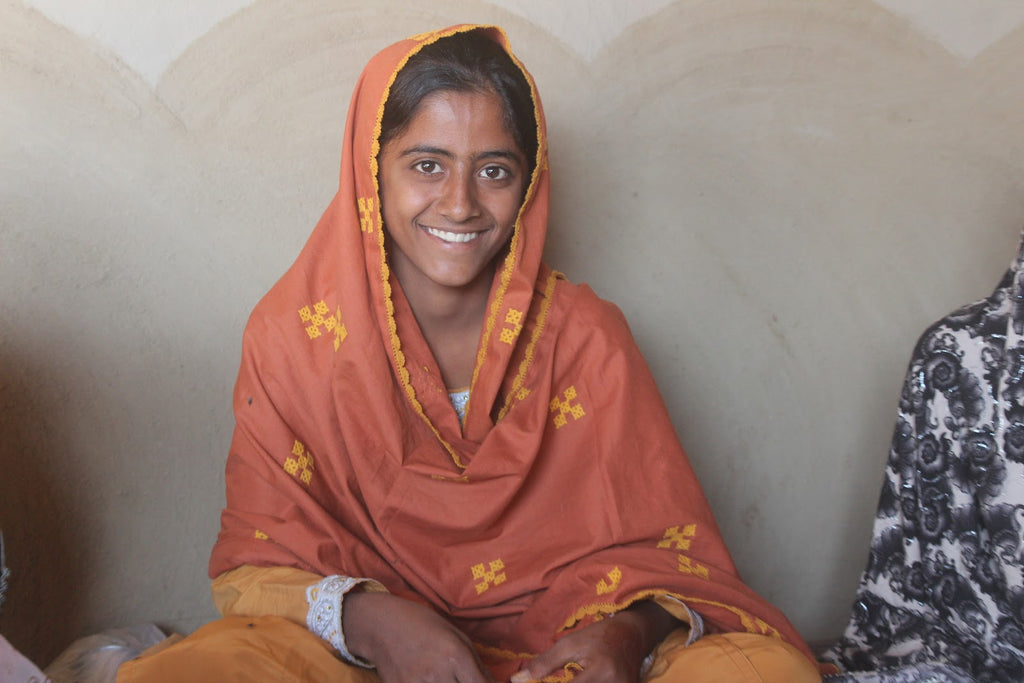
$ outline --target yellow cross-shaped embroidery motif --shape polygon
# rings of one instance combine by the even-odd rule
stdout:
[[[509,308],[504,321],[506,326],[501,329],[500,336],[500,340],[507,344],[514,344],[522,329],[523,312],[516,309]]]
[[[334,348],[336,352],[348,334],[346,327],[342,322],[340,307],[334,315],[329,315],[329,306],[322,300],[313,305],[312,311],[308,305],[298,311],[299,316],[310,339],[316,339],[322,336],[321,325],[328,332],[334,332]]]
[[[314,464],[312,453],[307,452],[303,444],[297,440],[293,443],[292,453],[295,457],[291,457],[287,458],[284,464],[285,471],[299,479],[308,486],[313,476]]]
[[[690,540],[696,535],[696,524],[691,524],[685,526],[682,530],[677,526],[673,526],[667,529],[664,534],[664,538],[657,545],[658,548],[670,548],[674,546],[676,550],[689,550],[691,542]]]
[[[709,570],[704,566],[692,561],[689,557],[680,554],[678,557],[678,571],[682,573],[696,576],[703,579],[709,579]]]
[[[373,198],[358,198],[358,207],[360,215],[360,228],[362,232],[369,233],[373,233],[374,221],[374,202]]]
[[[549,411],[554,414],[554,422],[556,429],[559,429],[567,424],[568,420],[566,416],[571,414],[576,421],[586,415],[582,406],[578,404],[573,405],[573,401],[577,399],[577,392],[574,386],[571,386],[563,392],[564,399],[560,399],[556,396],[549,402]]]
[[[613,592],[619,585],[621,583],[622,575],[620,568],[616,566],[608,573],[609,583],[602,579],[597,583],[596,589],[597,595],[604,595]]]
[[[482,563],[471,566],[472,575],[474,580],[479,581],[475,586],[478,595],[483,593],[493,585],[498,585],[506,581],[505,566],[501,558],[488,563],[487,567]]]
[[[257,529],[254,533],[254,538],[258,540],[269,540],[269,536],[265,533]]]

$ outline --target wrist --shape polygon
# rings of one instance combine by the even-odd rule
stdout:
[[[361,586],[370,584],[372,580],[336,575],[325,577],[315,584],[306,588],[306,598],[309,606],[306,616],[306,623],[309,630],[331,644],[337,651],[340,658],[348,663],[368,668],[373,668],[367,661],[352,653],[346,640],[344,629],[345,598],[354,591],[359,591]]]
[[[649,600],[643,600],[635,603],[619,615],[627,616],[635,626],[640,647],[643,656],[647,655],[665,639],[671,631],[678,627],[680,623],[674,616],[654,602]]]
[[[342,622],[349,650],[353,655],[369,662],[374,662],[374,644],[376,640],[374,634],[374,615],[380,611],[373,603],[389,597],[387,594],[370,592],[353,592],[346,595],[344,610],[342,614]]]

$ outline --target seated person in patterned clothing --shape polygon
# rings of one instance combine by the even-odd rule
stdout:
[[[917,343],[905,380],[875,523],[868,564],[863,573],[846,632],[828,656],[850,671],[893,669],[935,662],[954,668],[979,681],[1024,682],[1024,303],[1024,235],[1015,261],[991,296],[959,309],[929,327]]]
[[[819,671],[805,643],[782,614],[741,582],[645,364],[618,309],[542,264],[550,185],[544,117],[532,79],[510,52],[505,34],[495,27],[463,26],[413,37],[381,51],[366,68],[353,95],[345,134],[340,189],[295,263],[259,304],[247,324],[234,400],[236,429],[227,464],[227,503],[210,565],[215,603],[224,616],[176,645],[124,665],[118,680],[534,681],[539,680],[618,681],[817,681]]]

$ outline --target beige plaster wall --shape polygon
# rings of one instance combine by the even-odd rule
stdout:
[[[743,574],[754,587],[779,604],[811,640],[840,632],[862,566],[905,364],[918,333],[941,314],[989,292],[1011,259],[1024,218],[1024,12],[1017,1],[652,0],[641,3],[450,0],[429,3],[250,0],[166,3],[159,0],[0,0],[0,519],[14,573],[0,631],[41,664],[82,633],[147,621],[186,631],[213,617],[204,568],[222,504],[222,468],[232,424],[229,404],[242,326],[252,305],[290,263],[333,193],[347,99],[362,64],[378,48],[410,33],[462,21],[501,22],[540,84],[552,132],[554,200],[550,262],[622,306],[652,367]]]

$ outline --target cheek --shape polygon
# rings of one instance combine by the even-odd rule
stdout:
[[[401,184],[389,184],[382,182],[380,191],[381,195],[381,214],[385,224],[400,222],[407,220],[418,212],[421,203],[413,192],[408,187]]]
[[[511,195],[502,197],[500,203],[496,203],[496,218],[510,234],[520,210],[522,204],[521,197],[521,193],[517,192]]]

